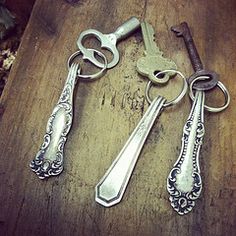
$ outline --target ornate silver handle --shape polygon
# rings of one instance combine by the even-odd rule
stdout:
[[[112,206],[120,202],[122,198],[136,163],[139,155],[146,139],[153,125],[155,120],[162,110],[164,102],[167,101],[162,97],[157,97],[153,101],[133,132],[129,138],[125,145],[104,176],[96,186],[96,195],[95,200],[102,205],[106,207]]]
[[[63,155],[64,145],[66,141],[67,137],[66,137],[71,127],[73,115],[73,93],[76,82],[76,78],[78,74],[79,66],[78,64],[73,63],[70,68],[66,82],[57,104],[54,108],[52,113],[48,121],[43,143],[41,147],[34,160],[30,164],[31,169],[37,174],[40,179],[43,179],[50,176],[57,175],[61,173],[63,169]]]
[[[200,174],[199,161],[199,154],[202,143],[202,140],[205,132],[204,127],[204,110],[205,92],[196,90],[195,99],[190,114],[186,123],[183,130],[182,145],[181,152],[172,170],[171,171],[167,180],[167,189],[170,194],[170,199],[172,207],[181,215],[186,214],[191,211],[195,204],[195,200],[199,197],[202,187],[202,183]]]

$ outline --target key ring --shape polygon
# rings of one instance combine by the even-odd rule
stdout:
[[[96,80],[104,75],[107,69],[107,65],[108,65],[107,59],[105,55],[99,51],[94,49],[88,49],[86,50],[92,51],[102,58],[104,62],[102,69],[98,72],[94,74],[90,75],[83,75],[78,73],[77,77],[83,80],[90,81]],[[80,50],[78,51],[77,51],[70,56],[67,62],[67,64],[68,70],[69,70],[72,63],[75,58],[80,55],[83,55],[83,54]],[[85,59],[89,60],[92,64],[94,64],[92,60],[91,62],[88,58]],[[84,55],[83,57],[84,60]]]
[[[227,108],[230,102],[230,96],[228,91],[222,82],[218,81],[216,85],[217,87],[218,85],[219,89],[223,92],[225,99],[225,104],[223,106],[219,107],[213,107],[205,105],[204,104],[204,108],[208,111],[213,112],[218,112],[222,111]],[[196,81],[201,80],[211,79],[210,78],[209,76],[199,76],[192,81],[189,86],[189,95],[192,101],[194,101],[195,97],[193,93],[193,85]]]
[[[172,69],[168,69],[170,70],[165,70],[161,71],[155,75],[158,76],[162,74],[169,73],[171,72],[172,73],[178,74],[183,80],[183,84],[182,89],[178,96],[172,100],[163,104],[163,107],[167,107],[175,104],[179,102],[183,97],[186,93],[188,88],[188,84],[185,77],[184,76],[180,71]],[[146,98],[149,104],[152,102],[152,99],[151,99],[149,94],[151,86],[153,85],[153,82],[151,81],[149,81],[146,87],[145,92]]]

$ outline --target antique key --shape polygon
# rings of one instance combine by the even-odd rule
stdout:
[[[107,68],[111,68],[115,66],[119,61],[119,53],[116,46],[116,43],[121,40],[127,37],[137,29],[140,27],[140,21],[135,17],[131,17],[131,18],[127,20],[127,21],[117,28],[115,32],[108,34],[104,34],[94,29],[89,29],[82,32],[81,33],[78,39],[77,43],[78,47],[83,54],[84,58],[89,60],[95,65],[98,67],[102,68],[103,64],[97,60],[93,52],[89,50],[83,46],[83,43],[85,39],[92,36],[97,38],[101,43],[101,48],[104,48],[108,50],[112,53],[113,57],[112,61],[108,63],[108,64]]]
[[[199,159],[199,155],[205,131],[204,128],[204,108],[212,112],[218,112],[224,110],[229,104],[230,98],[227,90],[222,83],[218,81],[215,75],[217,74],[204,70],[189,29],[187,23],[182,23],[180,26],[172,27],[173,31],[179,36],[183,36],[194,70],[197,72],[189,78],[188,81],[190,85],[190,96],[192,100],[194,100],[190,114],[183,129],[182,144],[181,152],[167,179],[167,189],[170,194],[170,199],[172,207],[181,215],[186,214],[191,211],[195,204],[195,200],[199,198],[202,188],[202,182],[200,174]],[[204,105],[205,99],[205,92],[202,90],[207,90],[215,86],[218,86],[223,92],[225,96],[225,104],[221,107],[215,108]],[[194,84],[196,88],[195,99],[192,91]]]
[[[180,101],[187,91],[187,83],[184,77],[180,72],[171,70],[168,70],[157,73],[159,75],[167,73],[171,73],[180,75],[184,81],[181,93],[173,100],[168,103],[165,98],[161,96],[156,97],[152,102],[149,96],[150,87],[153,83],[149,80],[146,90],[146,97],[148,102],[151,103],[148,109],[142,118],[124,146],[117,157],[112,164],[103,177],[97,185],[95,189],[96,193],[95,200],[102,205],[106,207],[112,206],[120,202],[123,196],[134,168],[146,139],[157,117],[165,107],[175,104]]]
[[[157,46],[155,42],[155,34],[152,25],[144,21],[141,24],[142,33],[144,42],[145,50],[145,56],[141,57],[137,62],[137,72],[146,77],[154,83],[166,83],[169,79],[169,78],[175,74],[171,73],[167,73],[161,78],[159,78],[155,75],[160,71],[171,69],[176,70],[177,67],[175,63],[171,60],[164,57],[163,58],[163,53]]]
[[[188,78],[188,82],[189,84],[196,78],[200,76],[207,76],[210,78],[206,80],[200,80],[195,83],[193,87],[194,89],[203,90],[209,90],[213,88],[217,85],[219,75],[216,72],[204,69],[204,68],[198,53],[194,42],[192,37],[188,26],[186,22],[184,22],[179,25],[170,27],[172,28],[170,29],[175,33],[177,37],[183,37],[186,46],[190,57],[191,62],[195,72]]]

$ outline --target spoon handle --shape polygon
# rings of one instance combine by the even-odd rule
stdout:
[[[35,159],[31,161],[30,166],[33,171],[37,174],[40,179],[44,179],[44,178],[57,175],[61,173],[63,169],[63,161],[64,145],[67,139],[67,135],[70,129],[72,124],[73,114],[73,93],[80,65],[73,63],[70,68],[65,85],[59,99],[50,116],[47,125],[43,143],[39,151],[36,155]]]
[[[151,104],[146,112],[129,138],[125,145],[104,176],[96,186],[96,195],[95,200],[100,204],[106,207],[112,206],[120,202],[123,196],[136,163],[143,146],[152,127],[156,118],[161,112],[163,108],[163,105],[166,100],[162,97],[157,97]]]

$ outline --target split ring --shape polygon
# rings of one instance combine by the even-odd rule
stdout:
[[[164,107],[170,106],[178,103],[183,97],[186,93],[188,88],[188,84],[185,77],[180,71],[172,69],[168,70],[165,70],[161,71],[155,75],[158,76],[167,73],[174,73],[180,76],[183,80],[183,84],[182,89],[178,96],[172,100],[168,102],[165,102],[163,106]],[[150,89],[153,84],[153,82],[151,81],[149,81],[146,87],[145,93],[148,103],[151,103],[152,101],[152,99],[150,97]]]
[[[95,80],[103,76],[105,73],[107,69],[107,65],[108,65],[107,59],[105,55],[99,51],[94,49],[88,49],[86,50],[92,51],[97,54],[97,55],[103,59],[104,63],[102,69],[98,72],[94,74],[90,75],[83,75],[78,73],[77,77],[83,80],[90,81]],[[67,63],[68,71],[74,59],[78,56],[84,54],[80,51],[77,51],[71,55],[68,60]],[[93,62],[86,58],[88,60],[93,64],[94,64]],[[83,58],[84,60],[84,55]]]
[[[223,93],[225,98],[225,102],[223,106],[219,107],[213,107],[205,105],[204,104],[204,108],[208,111],[213,112],[218,112],[222,111],[227,108],[230,102],[230,96],[228,91],[222,82],[218,81],[216,85]],[[210,79],[209,76],[199,76],[192,81],[189,86],[190,92],[189,90],[189,95],[192,101],[194,101],[195,98],[193,92],[193,84],[197,81],[199,80]]]

